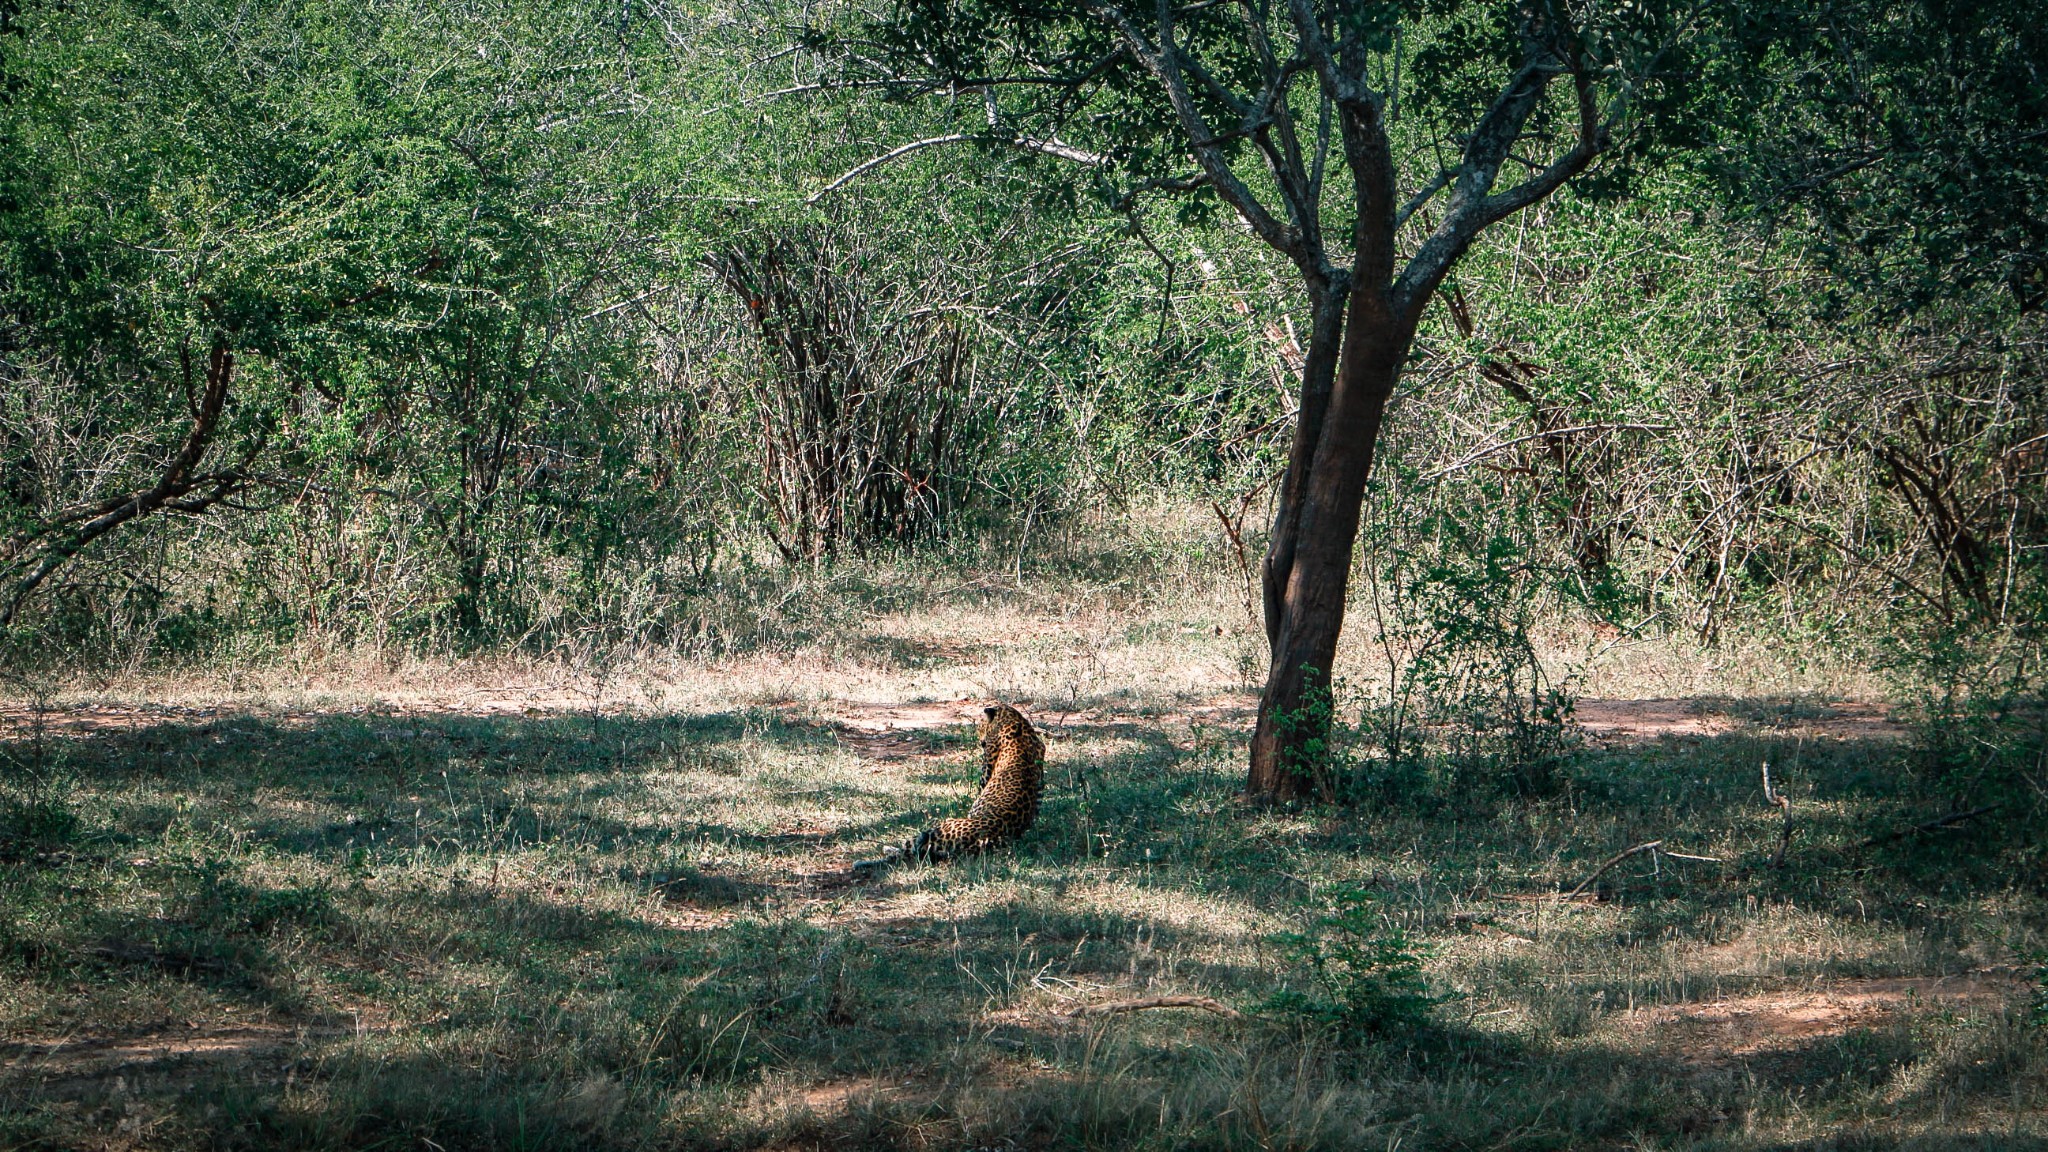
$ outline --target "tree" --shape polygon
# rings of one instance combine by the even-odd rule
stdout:
[[[2030,0],[1842,0],[1830,4],[1759,8],[1723,62],[1722,93],[1700,159],[1725,181],[1732,200],[1774,223],[1791,224],[1834,279],[1822,303],[1837,312],[1868,310],[1885,320],[1966,296],[1979,283],[2000,286],[2020,312],[2048,309],[2048,75],[2048,23]]]
[[[0,627],[61,584],[60,571],[154,520],[299,503],[323,489],[391,489],[433,521],[455,571],[450,617],[461,632],[477,632],[494,573],[490,530],[508,503],[546,504],[568,457],[593,455],[591,426],[615,407],[587,385],[638,371],[645,332],[624,322],[664,268],[653,222],[673,215],[672,174],[647,172],[649,118],[613,114],[653,103],[641,90],[667,80],[655,67],[668,52],[651,17],[629,25],[571,0],[485,21],[438,5],[301,0],[251,8],[208,0],[29,5],[0,8],[0,326],[0,473]]]
[[[1186,194],[1194,211],[1220,203],[1295,268],[1310,314],[1295,424],[1261,575],[1270,667],[1251,748],[1248,793],[1283,800],[1306,792],[1305,759],[1327,736],[1329,676],[1341,628],[1363,496],[1380,431],[1426,306],[1482,231],[1563,188],[1644,119],[1666,112],[1660,82],[1695,29],[1688,10],[1637,0],[1573,5],[1556,1],[1360,3],[1337,0],[1163,0],[1148,11],[1094,0],[1074,4],[1021,0],[907,0],[888,15],[811,29],[810,43],[844,61],[848,81],[914,97],[979,95],[978,127],[909,143],[856,168],[831,186],[914,149],[972,141],[1077,163],[1105,202],[1127,211],[1142,195]]]

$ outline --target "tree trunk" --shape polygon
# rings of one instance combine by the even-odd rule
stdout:
[[[1347,315],[1340,301],[1335,314],[1344,317],[1341,346],[1320,328],[1336,321],[1318,306],[1311,336],[1311,365],[1304,368],[1304,402],[1263,574],[1271,664],[1252,745],[1247,792],[1263,799],[1288,800],[1306,796],[1312,782],[1310,752],[1327,740],[1332,717],[1326,694],[1342,623],[1362,501],[1385,411],[1412,341],[1414,323],[1395,310],[1382,287],[1354,292]],[[1317,384],[1310,372],[1316,352],[1327,345],[1335,351],[1335,379],[1320,413],[1310,408]]]
[[[1336,380],[1348,293],[1347,283],[1319,284],[1311,283],[1311,330],[1302,368],[1302,397],[1296,417],[1289,458],[1277,499],[1274,521],[1262,567],[1263,614],[1270,653],[1278,649],[1286,586],[1294,563],[1303,497]]]

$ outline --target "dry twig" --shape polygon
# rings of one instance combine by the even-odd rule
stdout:
[[[1193,1008],[1213,1013],[1229,1019],[1242,1019],[1242,1014],[1212,998],[1197,996],[1161,996],[1155,997],[1111,1001],[1079,1006],[1061,1011],[1060,1015],[1071,1017],[1097,1016],[1164,1008]]]
[[[1602,875],[1627,858],[1646,851],[1654,851],[1662,845],[1662,839],[1636,845],[1610,858],[1569,892],[1558,898],[1562,901],[1569,901],[1580,895]]]
[[[1945,830],[2004,806],[2002,801],[1985,805],[1972,809],[1953,812],[1944,816],[1889,833],[1868,838],[1861,846],[1870,847],[1905,838],[1919,833]]]

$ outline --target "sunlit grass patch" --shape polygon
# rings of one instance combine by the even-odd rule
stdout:
[[[2039,1141],[2048,1062],[2017,961],[2045,937],[2039,886],[1997,871],[1998,836],[1869,840],[1916,817],[1895,738],[1813,737],[1805,704],[1716,702],[1720,734],[1594,742],[1574,754],[1544,797],[1449,774],[1376,804],[1262,810],[1240,800],[1242,695],[1142,683],[1143,654],[1205,639],[1171,620],[1084,655],[1054,627],[1016,644],[1036,666],[973,650],[867,681],[868,699],[769,691],[761,666],[735,672],[734,705],[680,708],[636,687],[633,706],[501,710],[215,707],[200,715],[129,712],[52,737],[45,753],[65,822],[0,865],[0,1095],[9,1139],[78,1143],[118,1130],[135,1146],[351,1147],[391,1139],[457,1147],[1485,1147],[1778,1148],[1815,1140]],[[845,865],[964,805],[977,777],[970,699],[900,691],[926,677],[990,671],[1047,692],[1026,706],[1050,739],[1047,798],[1037,829],[1012,851],[846,883]],[[1345,891],[1361,893],[1360,939],[1404,940],[1435,1003],[1409,1031],[1347,1035],[1275,1006],[1280,991],[1315,987],[1308,953],[1286,944]],[[970,616],[888,625],[917,644],[944,644]],[[1779,866],[1783,813],[1760,798],[1763,761],[1793,804],[1793,835]],[[698,668],[692,699],[710,696],[717,674]]]

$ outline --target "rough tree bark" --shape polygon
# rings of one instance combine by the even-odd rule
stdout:
[[[1317,693],[1326,692],[1344,617],[1353,548],[1357,537],[1362,501],[1384,415],[1412,340],[1413,328],[1362,303],[1351,307],[1333,391],[1312,445],[1305,445],[1306,467],[1290,466],[1262,574],[1270,664],[1252,745],[1247,793],[1289,800],[1307,794],[1310,776],[1300,768],[1300,746],[1327,735],[1328,711],[1315,707]]]

